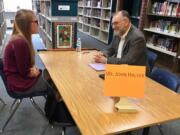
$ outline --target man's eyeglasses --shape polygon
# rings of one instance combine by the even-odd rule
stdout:
[[[38,24],[38,20],[35,20],[30,22],[34,23]]]

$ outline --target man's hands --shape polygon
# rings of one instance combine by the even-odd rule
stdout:
[[[37,77],[40,73],[39,69],[34,65],[34,66],[30,68],[30,72],[28,76],[31,77]]]
[[[107,63],[107,59],[104,55],[103,57],[103,53],[99,52],[99,53],[95,55],[94,60],[95,62],[100,63],[106,64]]]

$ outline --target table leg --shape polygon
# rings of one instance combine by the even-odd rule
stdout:
[[[147,128],[143,128],[143,132],[142,135],[148,135],[149,133],[150,127],[145,127]]]

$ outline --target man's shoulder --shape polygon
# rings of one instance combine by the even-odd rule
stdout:
[[[130,29],[132,29],[129,36],[132,38],[143,38],[144,40],[144,33],[143,35],[142,31],[139,30],[139,29],[132,25],[132,28]]]

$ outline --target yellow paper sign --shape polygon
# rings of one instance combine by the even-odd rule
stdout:
[[[144,97],[145,81],[145,66],[141,66],[123,65],[117,65],[107,64],[106,66],[105,79],[104,92],[105,96],[111,96],[124,97],[122,96],[129,97],[135,97],[140,98]]]

